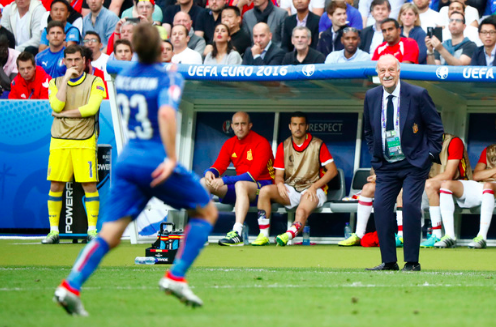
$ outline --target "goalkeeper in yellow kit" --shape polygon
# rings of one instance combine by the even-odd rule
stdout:
[[[105,96],[105,87],[101,78],[84,73],[86,60],[83,48],[77,45],[71,45],[64,50],[64,60],[67,70],[65,75],[51,80],[49,87],[49,102],[53,112],[54,120],[52,125],[50,151],[47,178],[51,183],[48,201],[48,209],[50,224],[50,233],[42,240],[42,244],[54,244],[59,243],[59,222],[62,205],[62,195],[65,183],[71,181],[73,175],[76,182],[81,183],[86,197],[85,201],[88,220],[88,240],[92,240],[97,234],[96,227],[100,204],[98,191],[96,185],[98,181],[97,170],[97,152],[98,120],[99,108],[102,100]]]

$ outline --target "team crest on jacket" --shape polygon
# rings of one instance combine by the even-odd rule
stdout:
[[[415,123],[414,122],[412,129],[413,129],[413,133],[417,133],[418,131],[418,125]]]
[[[252,152],[251,148],[247,153],[247,160],[249,160],[249,161],[253,160]]]

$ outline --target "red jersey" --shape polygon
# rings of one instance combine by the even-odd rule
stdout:
[[[464,161],[463,163],[464,146],[463,142],[460,138],[456,137],[451,140],[449,145],[448,148],[448,161],[451,160],[460,160],[458,167],[458,168],[460,175],[459,179],[465,179],[466,177],[466,167]]]
[[[9,99],[48,99],[48,93],[49,83],[52,77],[46,73],[42,67],[36,66],[35,78],[32,82],[28,82],[18,73],[11,83],[11,90],[9,94]]]
[[[241,11],[241,16],[243,16],[245,12],[254,8],[254,3],[252,2],[248,5],[244,5]],[[237,6],[239,0],[228,0],[228,6]],[[273,4],[277,7],[278,7],[277,0],[272,0]],[[208,6],[208,2],[207,0],[207,4]]]
[[[284,146],[282,141],[278,147],[274,164],[274,169],[279,170],[285,170],[284,151]],[[322,167],[325,167],[328,164],[334,161],[332,156],[329,151],[325,143],[322,143],[320,150],[319,159]],[[312,139],[312,135],[308,132],[306,138],[303,144],[297,145],[293,140],[293,147],[296,151],[301,152],[305,150],[308,146]],[[320,177],[322,177],[325,173],[324,169],[322,168],[320,170]],[[326,192],[327,185],[321,188]]]
[[[393,46],[389,46],[387,42],[384,42],[378,46],[374,52],[372,59],[373,61],[377,61],[382,55],[390,54],[397,58],[400,62],[409,61],[415,64],[419,64],[418,63],[419,50],[417,42],[413,39],[409,38],[401,37],[399,42]]]
[[[482,163],[486,165],[487,167],[487,146],[482,152],[479,159],[478,163]]]
[[[104,83],[106,96],[105,95],[105,99],[108,99],[108,90],[107,83],[105,79],[104,72],[101,70],[95,67],[92,67],[92,71],[91,74],[95,76],[100,77]]]
[[[79,13],[81,13],[82,5],[84,0],[67,0],[68,3]],[[50,11],[52,2],[54,0],[40,0],[47,11]]]
[[[247,172],[254,181],[265,180],[274,180],[273,161],[274,160],[271,147],[268,140],[251,130],[244,139],[240,140],[235,136],[227,140],[221,148],[219,155],[212,168],[216,169],[221,176],[226,171],[230,163],[232,162],[238,176]]]

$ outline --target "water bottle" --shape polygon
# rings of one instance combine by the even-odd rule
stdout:
[[[349,239],[347,238],[351,237],[352,233],[351,229],[348,222],[345,224],[344,231],[344,235],[345,239]]]
[[[154,257],[136,257],[135,260],[135,264],[141,264],[152,265],[156,263],[157,261],[158,260]]]
[[[305,226],[303,229],[303,240],[302,245],[310,245],[310,226]]]
[[[249,226],[246,224],[243,225],[242,236],[244,245],[249,245]]]

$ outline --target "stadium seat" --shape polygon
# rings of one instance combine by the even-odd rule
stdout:
[[[350,198],[355,194],[361,191],[363,187],[367,182],[367,178],[370,174],[370,168],[360,168],[355,171],[353,178],[349,195]],[[357,211],[358,200],[343,201],[342,198],[333,201],[329,204],[331,212],[338,213],[353,213]]]

